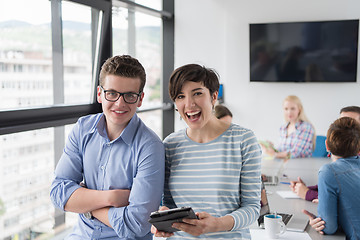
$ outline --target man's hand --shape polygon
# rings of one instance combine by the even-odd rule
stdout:
[[[309,223],[312,227],[314,229],[321,234],[324,234],[324,232],[322,231],[325,227],[325,222],[319,217],[317,218],[314,214],[309,212],[309,211],[303,209],[302,212],[307,215],[309,216]]]
[[[305,184],[301,183],[297,183],[295,186],[294,192],[303,199],[307,198],[306,197],[306,193],[308,192],[309,188],[307,188]]]
[[[291,190],[303,199],[307,198],[306,197],[306,194],[309,189],[306,185],[299,176],[298,179],[298,181],[290,181],[290,186]]]

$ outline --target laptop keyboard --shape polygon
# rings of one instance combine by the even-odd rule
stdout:
[[[293,215],[291,214],[279,213],[277,214],[282,216],[282,221],[283,221],[286,226],[287,224],[290,220]]]
[[[278,213],[278,215],[282,216],[282,221],[283,221],[286,226],[287,224],[290,220],[293,215],[292,214]],[[264,215],[260,215],[259,219],[258,220],[259,224],[263,224],[264,222]]]

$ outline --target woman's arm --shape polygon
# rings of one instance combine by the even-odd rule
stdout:
[[[241,152],[242,166],[240,170],[240,202],[241,204],[238,209],[227,215],[234,217],[234,225],[232,230],[238,230],[247,227],[253,223],[258,219],[259,215],[260,208],[261,188],[261,158],[262,154],[261,149],[254,134],[250,129],[244,134],[243,139],[240,146]]]

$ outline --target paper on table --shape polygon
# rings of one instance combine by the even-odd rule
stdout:
[[[291,191],[277,191],[277,195],[278,193],[281,197],[286,198],[301,198],[293,192]]]
[[[298,232],[286,231],[285,233],[279,236],[279,239],[304,240],[311,240],[311,239],[307,232]],[[252,240],[266,240],[271,238],[267,237],[264,229],[250,229],[251,236]]]

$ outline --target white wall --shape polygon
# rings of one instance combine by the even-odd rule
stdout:
[[[190,63],[198,63],[217,70],[221,77],[220,81],[224,84],[225,104],[230,108],[234,115],[234,122],[253,130],[259,139],[266,139],[277,142],[279,126],[284,123],[282,112],[282,100],[288,95],[297,95],[302,100],[306,114],[315,127],[317,134],[325,135],[328,127],[332,121],[336,119],[341,108],[350,105],[360,105],[360,69],[358,65],[358,83],[249,83],[249,23],[323,20],[356,19],[360,18],[360,1],[356,0],[304,0],[300,1],[276,0],[175,0],[175,67]],[[176,129],[183,127],[183,123],[177,121]]]

